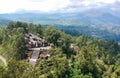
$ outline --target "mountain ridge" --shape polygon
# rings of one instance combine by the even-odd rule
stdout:
[[[31,22],[35,23],[48,24],[62,24],[61,22],[65,21],[63,22],[68,23],[66,22],[70,23],[71,22],[75,24],[76,23],[78,23],[78,25],[81,23],[91,26],[92,25],[99,26],[114,25],[120,25],[120,18],[118,14],[116,13],[116,16],[115,13],[116,11],[111,11],[113,10],[107,11],[105,12],[100,10],[99,12],[97,8],[97,11],[95,8],[94,10],[90,10],[82,12],[70,13],[48,13],[32,12],[25,12],[21,13],[23,12],[18,13],[20,12],[9,14],[0,14],[0,17],[6,19],[14,21],[20,21]]]
[[[21,13],[23,12],[18,13],[20,12],[9,14],[0,14],[0,18],[1,18],[0,20],[4,19],[1,23],[0,21],[1,25],[4,21],[5,23],[3,24],[6,24],[11,21],[21,21],[25,22],[38,23],[44,25],[49,25],[58,26],[59,29],[61,25],[64,29],[66,26],[69,30],[69,26],[71,26],[81,34],[86,34],[87,36],[89,32],[89,35],[95,37],[100,38],[111,39],[116,41],[120,41],[120,36],[119,38],[120,34],[119,35],[120,31],[120,18],[119,11],[116,11],[118,12],[108,9],[104,9],[106,10],[100,9],[91,9],[93,10],[89,10],[82,12],[62,13],[57,13],[59,12],[53,13],[48,13],[32,12],[25,12]],[[78,28],[74,27],[77,26],[78,26]]]

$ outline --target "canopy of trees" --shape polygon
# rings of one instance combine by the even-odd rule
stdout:
[[[27,23],[17,21],[19,22],[11,22],[6,26],[1,26],[0,29],[0,55],[4,56],[7,60],[8,64],[7,66],[0,65],[0,78],[119,78],[120,76],[120,46],[117,42],[108,40],[95,39],[82,35],[78,37],[76,37],[66,34],[63,32],[57,29],[50,26],[45,26],[47,27],[42,26],[39,24]],[[38,64],[34,67],[26,61],[25,60],[25,56],[26,48],[24,38],[24,34],[29,32],[32,33],[38,36],[43,38],[49,42],[54,44],[55,46],[51,49],[49,50],[50,58],[46,59],[40,59],[38,60]],[[73,45],[71,49],[71,44],[73,44]]]

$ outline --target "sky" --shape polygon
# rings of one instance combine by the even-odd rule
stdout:
[[[80,10],[82,10],[90,8],[95,8],[106,7],[110,8],[114,10],[116,9],[120,9],[120,0],[0,0],[0,11],[1,15],[3,13],[13,13],[20,10],[34,11],[47,12],[63,11],[70,12],[74,12]]]

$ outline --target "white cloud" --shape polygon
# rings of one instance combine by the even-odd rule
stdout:
[[[8,13],[15,12],[15,11],[20,9],[29,10],[36,10],[44,12],[56,11],[55,10],[64,8],[70,4],[70,0],[34,0],[36,1],[32,0],[0,0],[0,13]]]
[[[35,2],[29,2],[28,6],[22,7],[26,10],[37,10],[45,12],[55,11],[55,10],[64,8],[70,4],[70,1],[68,0],[46,0],[42,1],[38,2],[39,1]]]
[[[116,1],[120,1],[120,0],[0,0],[0,13],[9,13],[14,12],[20,9],[27,10],[36,10],[44,12],[49,12],[53,11],[62,10],[63,12],[63,8],[65,10],[70,9],[68,10],[72,11],[76,10],[77,7],[79,9],[80,7],[84,8],[82,7],[91,7],[93,5],[97,7],[100,7],[106,5],[115,3]],[[74,8],[72,8],[69,6],[77,6]],[[70,8],[65,9],[66,7],[70,7]]]
[[[13,1],[9,0],[0,0],[0,13],[9,13],[14,12],[18,9],[21,9],[22,8],[22,4],[23,5],[27,2],[23,0],[11,0]]]
[[[118,0],[83,0],[79,1],[77,0],[77,3],[81,3],[81,5],[85,6],[96,5],[101,6],[103,3],[103,5],[106,4],[112,4],[116,2]],[[74,0],[74,1],[75,1],[76,0]]]
[[[116,0],[92,0],[96,3],[100,3],[98,2],[110,4],[116,2]]]
[[[91,3],[92,2],[87,0],[80,3],[85,6],[89,6]]]

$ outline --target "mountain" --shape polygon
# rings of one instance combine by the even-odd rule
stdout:
[[[110,13],[104,13],[97,11],[89,11],[89,12],[81,14],[79,18],[78,17],[79,22],[86,23],[89,25],[101,26],[110,25],[116,25],[114,26],[119,25],[120,25],[120,17],[118,17]]]
[[[65,29],[69,29],[70,26],[72,26],[71,30],[72,29],[76,30],[81,34],[85,34],[89,36],[92,36],[98,38],[111,39],[116,41],[120,41],[120,12],[119,10],[115,10],[103,8],[99,8],[95,9],[91,9],[83,11],[75,12],[67,13],[69,12],[62,12],[46,13],[29,11],[25,11],[23,12],[19,11],[15,13],[7,14],[0,14],[1,21],[0,24],[7,24],[10,20],[13,21],[21,21],[28,22],[39,23],[44,25],[49,24],[57,27],[64,30]],[[65,26],[67,27],[64,27]]]
[[[54,24],[69,25],[87,25],[91,26],[92,25],[99,26],[114,25],[120,25],[120,17],[119,12],[118,12],[111,10],[107,10],[106,12],[102,9],[103,10],[99,9],[90,9],[92,10],[83,11],[85,12],[64,13],[57,13],[59,12],[53,13],[47,13],[31,12],[19,12],[11,14],[0,14],[0,19],[2,16],[2,18],[15,21],[22,21],[31,22],[45,24]]]
[[[7,19],[1,18],[0,19],[0,25],[4,25],[8,24],[8,22],[12,21]]]

